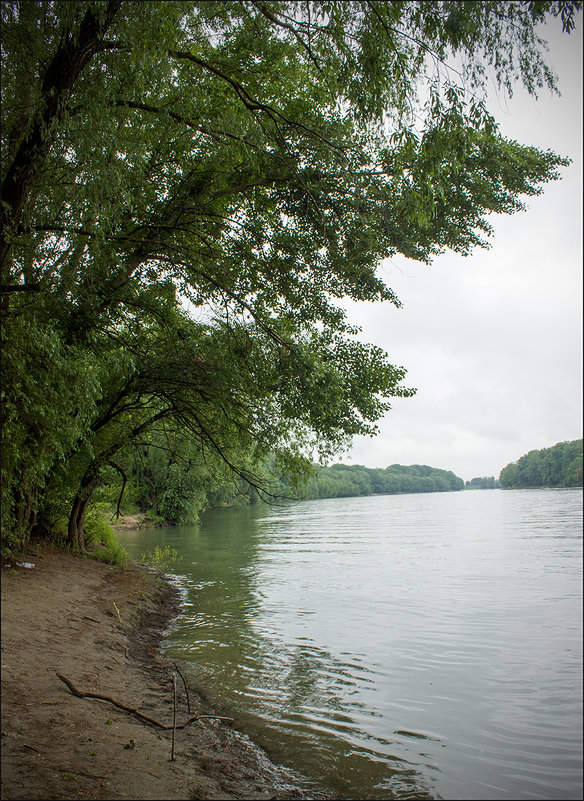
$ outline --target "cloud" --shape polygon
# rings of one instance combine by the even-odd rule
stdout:
[[[582,28],[566,38],[556,24],[550,27],[551,63],[558,74],[562,97],[542,96],[537,103],[519,89],[505,107],[495,98],[490,104],[506,136],[571,157],[574,163],[562,170],[562,180],[546,185],[542,195],[526,199],[527,211],[491,219],[494,229],[491,249],[476,251],[467,258],[445,253],[429,267],[400,258],[384,263],[381,274],[405,305],[399,310],[387,305],[347,303],[349,319],[363,327],[362,338],[386,349],[393,363],[408,368],[405,384],[419,388],[415,398],[395,400],[375,439],[356,437],[352,451],[341,461],[376,467],[396,463],[424,463],[453,470],[465,479],[480,475],[494,475],[525,452],[582,437]]]

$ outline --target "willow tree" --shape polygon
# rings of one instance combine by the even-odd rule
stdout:
[[[486,77],[510,93],[518,81],[533,94],[556,87],[538,25],[557,15],[569,34],[580,2],[275,2],[271,0],[139,2],[115,0],[2,2],[3,107],[1,282],[4,314],[4,506],[7,531],[19,541],[30,529],[50,476],[69,469],[71,486],[99,481],[99,467],[120,437],[149,424],[145,408],[182,426],[186,436],[216,450],[237,471],[237,455],[254,445],[294,464],[339,449],[353,434],[373,434],[392,397],[413,394],[402,383],[406,372],[377,347],[360,343],[338,300],[400,301],[378,275],[380,261],[397,253],[425,262],[448,248],[464,255],[489,241],[489,213],[514,213],[567,163],[562,157],[503,138],[485,106]],[[124,372],[133,424],[99,424]],[[145,371],[149,337],[157,343],[151,371]],[[188,380],[176,386],[181,362]],[[97,433],[108,443],[100,452]]]

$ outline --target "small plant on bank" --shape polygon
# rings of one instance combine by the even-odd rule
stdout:
[[[167,545],[161,547],[157,545],[152,549],[141,554],[139,561],[148,566],[162,571],[167,569],[172,565],[182,562],[183,557],[179,555],[176,549],[172,549]]]

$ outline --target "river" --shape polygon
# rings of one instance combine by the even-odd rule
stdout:
[[[315,778],[342,799],[582,799],[582,492],[578,490],[478,490],[446,493],[372,496],[299,502],[276,508],[255,506],[215,510],[202,515],[201,525],[121,532],[118,539],[134,557],[158,544],[175,547],[183,558],[170,567],[186,594],[183,609],[167,634],[164,650],[171,659],[180,660],[189,681],[278,761]]]

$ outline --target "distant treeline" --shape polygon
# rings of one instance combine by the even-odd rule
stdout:
[[[476,477],[469,481],[467,480],[465,485],[466,489],[490,489],[499,488],[501,485],[499,481],[494,478],[494,476],[487,477]]]
[[[502,486],[506,488],[563,487],[581,487],[583,483],[583,439],[566,442],[561,442],[549,448],[530,451],[515,462],[509,464],[500,472],[500,481]]]
[[[464,489],[464,482],[452,472],[423,465],[414,465],[406,466],[395,464],[385,468],[367,468],[360,465],[349,466],[340,464],[336,464],[330,467],[320,468],[316,476],[309,482],[303,495],[307,499],[345,497],[383,493],[391,494],[400,493],[438,492]]]

